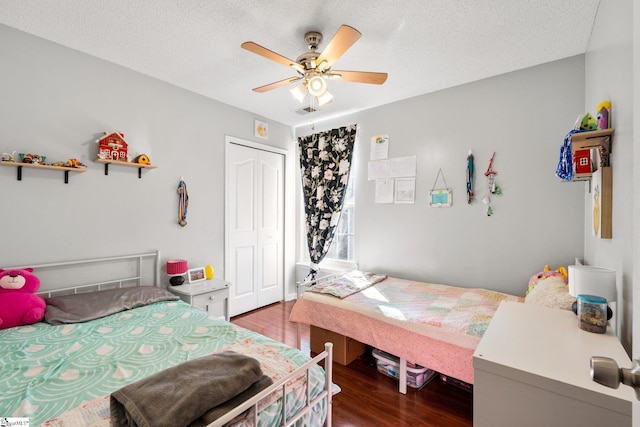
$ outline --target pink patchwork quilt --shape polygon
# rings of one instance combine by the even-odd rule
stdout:
[[[499,305],[503,301],[522,302],[524,298],[484,289],[459,287],[410,281],[396,278],[388,278],[344,299],[306,291],[292,309],[290,321],[312,325],[341,334],[444,374],[473,384],[473,370],[472,361],[473,353]]]

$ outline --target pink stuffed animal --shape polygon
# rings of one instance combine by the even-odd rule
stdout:
[[[33,268],[9,270],[0,269],[0,329],[7,329],[12,327],[35,323],[43,319],[46,307],[44,299],[34,293],[40,288],[40,280],[33,273]]]

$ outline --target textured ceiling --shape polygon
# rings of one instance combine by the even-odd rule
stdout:
[[[0,0],[0,23],[112,62],[213,99],[253,112],[256,116],[295,126],[392,102],[586,52],[599,0],[208,0]],[[250,89],[295,75],[292,70],[242,49],[241,42],[252,41],[293,60],[307,50],[303,37],[308,30],[320,31],[325,36],[320,51],[343,23],[359,30],[363,35],[334,65],[334,69],[387,72],[389,77],[383,86],[329,80],[329,89],[335,96],[333,101],[312,115],[301,115],[297,111],[304,107],[293,98],[288,89],[295,85],[257,94]]]

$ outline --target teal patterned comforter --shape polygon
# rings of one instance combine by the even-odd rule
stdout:
[[[109,425],[108,397],[111,392],[154,373],[186,361],[214,352],[232,350],[258,358],[264,372],[276,381],[308,361],[308,357],[295,349],[227,322],[209,317],[207,313],[180,301],[155,303],[88,322],[57,326],[42,323],[0,331],[0,417],[28,417],[31,425],[68,425],[72,423]],[[292,409],[300,407],[305,398],[306,379],[302,377],[294,383],[286,401]],[[280,401],[274,397],[260,417],[260,425],[279,425]],[[315,365],[310,377],[312,397],[318,395],[325,385],[324,371]],[[321,425],[323,408],[316,408],[313,424]],[[290,398],[291,393],[298,395],[299,399]],[[300,424],[310,425],[307,420]]]

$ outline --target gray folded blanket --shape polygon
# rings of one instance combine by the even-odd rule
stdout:
[[[172,367],[124,387],[110,395],[111,427],[147,427],[179,425],[185,426],[195,423],[206,425],[230,410],[240,402],[257,393],[271,384],[273,380],[263,375],[259,363],[256,359],[229,351],[201,357]],[[229,402],[236,397],[235,403]],[[201,420],[205,416],[207,421]]]

